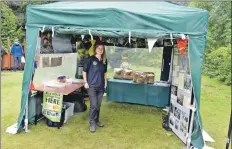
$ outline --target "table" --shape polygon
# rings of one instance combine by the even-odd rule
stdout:
[[[170,91],[170,86],[165,86],[149,84],[139,84],[132,82],[134,81],[128,80],[110,79],[108,80],[107,89],[107,100],[112,101],[122,102],[139,104],[148,105],[159,107],[164,107],[169,105]]]
[[[42,108],[41,104],[43,103],[43,93],[40,92],[45,92],[56,93],[64,95],[68,95],[75,91],[76,90],[84,86],[85,85],[81,82],[79,83],[74,83],[76,84],[69,83],[65,83],[67,84],[63,87],[53,87],[45,86],[42,84],[35,84],[33,90],[36,91],[40,91],[38,92],[37,92],[31,96],[29,96],[29,101],[28,105],[29,113],[28,120],[29,118],[29,123],[34,123],[36,124],[38,119],[41,117],[42,117]],[[63,101],[62,99],[62,103],[63,105]]]
[[[34,91],[49,92],[57,93],[65,95],[67,95],[80,88],[84,86],[84,84],[82,83],[75,84],[69,83],[65,83],[67,84],[63,87],[53,87],[45,86],[40,84],[38,85],[34,85]]]

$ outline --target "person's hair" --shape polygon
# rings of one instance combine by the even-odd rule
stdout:
[[[98,46],[103,46],[103,54],[101,55],[101,59],[102,59],[104,64],[106,64],[106,58],[105,45],[104,47],[103,43],[99,42],[95,44],[94,49],[94,53],[96,56],[96,50]]]
[[[123,54],[123,57],[128,57],[128,54]]]

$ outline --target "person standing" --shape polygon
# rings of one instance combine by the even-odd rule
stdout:
[[[18,39],[15,39],[14,43],[11,48],[11,54],[13,55],[14,61],[14,71],[16,71],[16,67],[17,63],[18,65],[19,70],[22,70],[21,65],[21,59],[23,55],[23,49],[21,45],[19,44]]]
[[[90,123],[90,132],[95,132],[96,130],[96,126],[103,127],[104,125],[99,121],[100,109],[101,104],[105,88],[106,88],[107,84],[107,60],[106,58],[104,45],[100,42],[99,42],[95,44],[94,49],[94,55],[86,59],[84,63],[83,72],[83,78],[85,82],[85,88],[87,88],[90,100],[90,111],[89,115]]]
[[[53,48],[52,48],[50,43],[47,37],[46,36],[43,40],[42,45],[41,43],[40,54],[49,54],[54,53],[54,52]]]

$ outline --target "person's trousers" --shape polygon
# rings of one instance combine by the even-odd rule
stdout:
[[[14,56],[14,71],[16,71],[16,66],[18,62],[18,67],[20,71],[21,69],[21,57],[19,56]]]
[[[88,92],[90,100],[90,114],[89,112],[90,125],[94,125],[98,122],[99,122],[100,109],[103,96],[104,92],[104,88],[92,87],[91,86],[88,90]]]

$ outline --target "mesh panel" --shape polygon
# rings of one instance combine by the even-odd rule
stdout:
[[[156,73],[155,74],[155,80],[160,80],[161,67],[162,63],[162,59],[163,49],[158,47],[153,48],[151,52],[149,53],[148,49],[144,48],[126,48],[110,46],[106,46],[106,54],[108,62],[108,76],[109,78],[113,77],[114,73],[114,68],[123,68],[123,66],[125,66],[135,71],[152,72]]]

